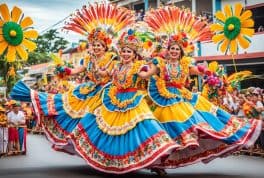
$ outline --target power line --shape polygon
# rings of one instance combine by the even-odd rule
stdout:
[[[56,23],[45,29],[40,32],[40,34],[41,34],[49,30],[50,29],[54,28],[54,27],[63,22],[68,18],[71,16],[69,15],[67,16],[61,20],[60,20]]]

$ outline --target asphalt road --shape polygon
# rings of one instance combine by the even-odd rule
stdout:
[[[58,178],[101,178],[116,177],[117,175],[106,174],[95,170],[86,165],[85,161],[79,157],[70,155],[52,150],[50,144],[43,135],[28,135],[27,142],[28,149],[26,155],[6,157],[0,158],[0,178]],[[207,164],[202,164],[202,163],[185,167],[172,170],[167,170],[168,174],[164,177],[185,178],[264,178],[264,158],[249,156],[231,156],[227,158],[217,159]],[[140,178],[149,177],[159,177],[148,170],[142,170],[123,175],[118,175],[118,177],[136,177]]]

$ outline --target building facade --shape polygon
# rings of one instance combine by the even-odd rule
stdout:
[[[221,64],[223,64],[228,74],[235,72],[235,65],[237,70],[238,71],[245,70],[249,70],[253,72],[253,74],[257,76],[257,78],[246,81],[242,83],[242,87],[256,86],[264,88],[263,76],[264,74],[264,47],[263,43],[264,39],[264,0],[111,0],[110,2],[117,4],[117,6],[123,6],[135,10],[136,12],[140,10],[146,11],[151,8],[156,8],[163,4],[164,5],[172,4],[176,6],[181,7],[190,8],[192,12],[196,13],[198,15],[206,16],[210,22],[214,20],[213,14],[219,10],[222,10],[226,4],[233,5],[236,3],[242,3],[246,9],[250,9],[253,13],[253,18],[255,22],[255,35],[251,39],[251,44],[249,48],[245,50],[239,49],[238,54],[233,56],[225,55],[221,54],[221,52],[217,51],[217,45],[212,43],[212,41],[202,41],[197,48],[198,49],[195,55],[196,60],[199,62],[207,61],[208,62],[213,61],[217,61]]]

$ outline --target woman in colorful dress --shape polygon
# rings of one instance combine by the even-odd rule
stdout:
[[[186,26],[175,27],[170,31],[176,34],[168,34],[167,53],[164,59],[160,58],[156,58],[152,61],[157,67],[158,73],[152,76],[149,82],[148,91],[149,96],[155,104],[154,115],[159,121],[167,132],[180,146],[179,150],[175,151],[166,159],[161,164],[157,164],[156,167],[161,169],[174,168],[191,164],[201,161],[206,163],[219,156],[223,156],[239,149],[252,145],[255,141],[259,134],[261,126],[261,121],[253,119],[248,123],[243,119],[235,117],[210,102],[198,94],[194,94],[185,88],[185,81],[191,75],[202,75],[212,79],[209,83],[218,81],[215,77],[209,77],[213,75],[202,66],[195,66],[191,57],[187,57],[184,55],[193,50],[193,43],[188,42],[188,35],[197,39],[201,39],[202,35],[206,35],[207,25],[202,21],[193,22],[196,18],[186,20],[186,23],[182,17],[186,17],[190,18],[193,15],[176,7],[169,8],[150,12],[145,19],[147,23],[157,31],[158,28],[152,24],[157,14],[162,10],[166,11],[179,12],[181,19]],[[158,24],[170,24],[169,18],[164,21],[160,19]],[[181,29],[178,33],[173,29]],[[174,21],[178,16],[173,16]],[[188,33],[183,31],[188,28]]]
[[[101,171],[109,173],[121,174],[148,167],[149,169],[152,164],[161,162],[162,158],[170,153],[168,152],[177,146],[162,128],[153,115],[144,98],[143,91],[139,90],[139,85],[141,80],[149,77],[156,72],[152,67],[147,71],[143,70],[145,63],[140,57],[142,47],[139,38],[133,30],[130,30],[121,35],[118,45],[120,52],[120,62],[115,65],[112,72],[113,76],[112,82],[104,88],[102,95],[102,105],[95,110],[94,114],[88,114],[80,120],[77,126],[73,131],[71,135],[71,140],[74,144],[76,150],[89,165]]]
[[[74,75],[84,71],[89,80],[90,81],[79,85],[71,91],[61,94],[50,94],[31,90],[21,81],[15,85],[11,93],[11,97],[16,100],[27,101],[32,102],[35,110],[38,115],[43,114],[46,119],[42,119],[41,123],[45,133],[49,139],[54,144],[53,148],[57,150],[62,150],[70,152],[75,152],[68,143],[66,138],[76,126],[80,118],[84,117],[87,113],[93,113],[94,109],[98,107],[101,103],[100,96],[100,92],[104,85],[108,83],[111,79],[110,73],[115,62],[116,57],[115,53],[108,51],[112,41],[110,32],[115,33],[119,30],[134,22],[134,16],[132,16],[130,11],[125,8],[121,9],[109,4],[97,4],[83,7],[82,12],[78,11],[77,13],[65,27],[65,29],[74,31],[86,36],[88,33],[88,40],[92,47],[92,51],[90,55],[86,57],[82,66],[73,69],[62,66],[57,66],[58,75]],[[96,17],[100,18],[100,23],[96,25],[94,19],[89,18],[83,14],[90,12],[97,13]],[[102,7],[114,10],[106,15],[101,14],[100,8]],[[125,15],[125,17],[121,19],[115,19],[119,15]],[[109,18],[116,20],[111,22],[111,24],[105,24],[109,22]],[[117,29],[112,29],[107,28],[107,25],[113,28],[119,25]],[[85,23],[80,24],[79,21],[84,21]]]

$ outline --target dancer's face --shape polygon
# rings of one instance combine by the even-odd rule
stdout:
[[[175,45],[170,46],[168,50],[168,52],[170,59],[175,60],[179,60],[181,56],[181,50],[179,45],[177,44],[173,44]]]
[[[105,47],[102,43],[98,42],[94,42],[92,45],[92,47],[94,55],[98,56],[102,56],[105,52]]]
[[[135,52],[131,49],[127,47],[125,47],[121,49],[121,53],[122,63],[128,63],[132,62],[135,57]]]

